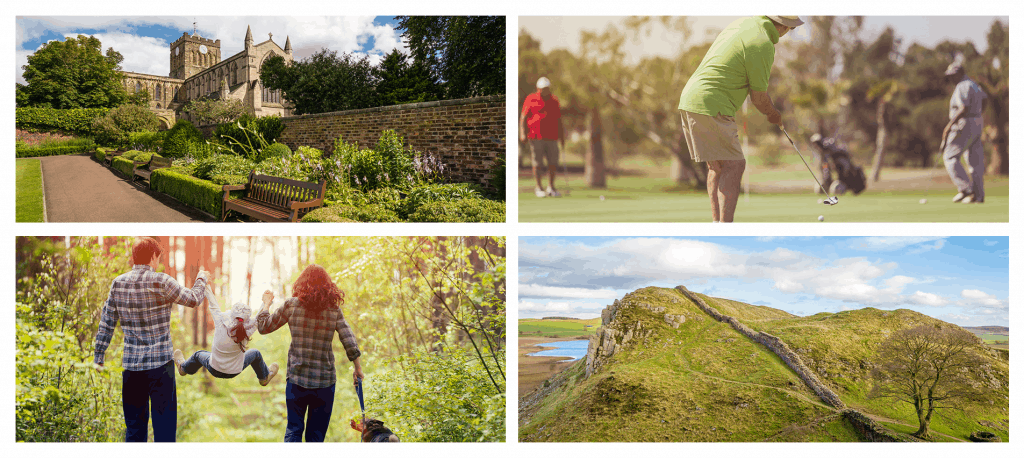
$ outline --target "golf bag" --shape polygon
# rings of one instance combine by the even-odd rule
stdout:
[[[821,169],[823,186],[829,189],[831,195],[843,195],[847,190],[859,195],[866,187],[866,177],[862,167],[853,164],[850,154],[845,150],[836,145],[834,139],[826,138],[819,143],[815,142],[822,154]],[[836,172],[836,179],[833,181],[833,171]]]

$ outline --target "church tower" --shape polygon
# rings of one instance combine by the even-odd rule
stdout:
[[[170,45],[170,78],[186,79],[220,62],[221,58],[220,39],[213,40],[200,37],[197,33],[190,34],[186,32]]]

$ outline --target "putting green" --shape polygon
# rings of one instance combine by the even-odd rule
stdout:
[[[826,223],[837,222],[1009,222],[1009,180],[1002,179],[986,186],[986,202],[982,204],[959,204],[951,202],[953,191],[946,189],[866,191],[858,196],[848,194],[839,197],[839,205],[827,206],[817,202],[825,196],[809,193],[751,193],[748,197],[740,196],[735,217],[735,222],[816,222],[820,214]],[[572,192],[561,198],[536,198],[532,192],[532,180],[520,179],[519,222],[711,222],[710,205],[706,192],[673,189],[669,180],[632,178],[609,180],[608,189],[587,189],[569,183]],[[927,199],[927,203],[921,204],[921,199]]]

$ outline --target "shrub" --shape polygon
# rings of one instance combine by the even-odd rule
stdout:
[[[285,144],[274,142],[261,151],[260,160],[261,162],[267,159],[275,157],[290,157],[292,153],[291,149]]]
[[[88,136],[93,135],[93,120],[104,116],[110,109],[104,108],[82,109],[66,109],[19,107],[16,110],[16,128],[38,132],[59,131]]]
[[[189,143],[203,143],[204,139],[200,131],[190,122],[186,120],[179,120],[166,132],[164,141],[162,154],[167,157],[183,157],[187,155],[189,151]]]
[[[433,184],[423,185],[412,189],[403,204],[403,214],[410,215],[416,211],[419,207],[427,203],[434,202],[451,202],[462,199],[479,199],[481,196],[476,185],[461,183],[457,184]]]
[[[130,148],[155,152],[159,152],[161,151],[164,138],[164,132],[151,132],[146,131],[142,132],[128,132],[128,144]]]
[[[219,185],[235,185],[244,184],[248,182],[248,175],[213,175],[209,181]]]
[[[215,154],[215,155],[195,161],[194,166],[194,176],[201,179],[207,180],[211,179],[214,175],[241,175],[246,176],[256,167],[256,163],[243,157],[229,154]]]
[[[153,190],[167,194],[185,204],[198,209],[219,218],[221,214],[223,193],[222,186],[211,182],[183,174],[178,171],[168,168],[155,170],[150,181]],[[241,195],[241,191],[232,192],[233,196]]]
[[[284,125],[279,116],[254,117],[250,114],[244,114],[234,122],[219,125],[214,131],[213,138],[224,143],[236,154],[248,156],[255,158],[257,153],[276,140],[284,129]]]
[[[361,207],[357,207],[346,205],[333,205],[318,209],[306,214],[301,220],[305,222],[345,222],[340,220],[346,219],[364,222],[400,222],[402,221],[396,213],[380,206],[374,205],[366,205]]]
[[[414,153],[403,148],[403,139],[392,130],[383,131],[376,148],[359,150],[355,144],[345,143],[340,137],[335,140],[335,148],[333,156],[338,162],[340,173],[338,179],[345,181],[347,185],[366,191],[388,186],[402,189],[408,187],[414,180],[416,174],[413,158]]]
[[[157,153],[142,152],[133,150],[125,153],[119,157],[115,157],[112,162],[111,167],[119,172],[126,177],[131,177],[133,174],[135,161],[139,161],[148,162],[152,156],[160,157]]]
[[[28,146],[16,141],[16,157],[20,158],[27,157],[36,157],[79,153],[91,151],[96,147],[95,143],[90,139],[70,139],[72,140],[55,141],[47,142],[37,146]]]
[[[205,125],[232,121],[244,114],[244,107],[241,101],[236,99],[216,99],[202,98],[204,99],[194,100],[181,109],[199,123]]]
[[[105,149],[101,147],[96,147],[93,156],[97,161],[102,162],[103,162],[105,158],[107,153],[106,149]]]
[[[449,202],[429,202],[420,206],[416,211],[410,214],[408,220],[414,222],[505,222],[505,202],[494,201],[481,199],[463,199]]]
[[[103,144],[121,146],[129,146],[129,132],[155,131],[159,125],[159,118],[147,108],[135,105],[123,105],[112,109],[103,116],[95,119],[92,126],[96,141]]]
[[[257,172],[261,174],[287,178],[304,181],[309,181],[308,176],[302,171],[300,166],[293,161],[290,157],[279,157],[281,156],[267,159],[259,163],[256,167]]]

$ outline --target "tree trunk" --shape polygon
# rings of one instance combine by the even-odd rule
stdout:
[[[1003,105],[1000,97],[990,97],[993,112],[997,113],[994,125],[995,131],[995,136],[992,141],[993,154],[987,168],[986,173],[992,175],[1003,175],[1005,176],[1009,174],[1008,125],[1008,112]]]
[[[886,121],[886,113],[888,102],[883,101],[879,101],[876,117],[878,128],[876,139],[876,147],[872,170],[872,181],[878,182],[885,152],[885,146],[887,134]]]
[[[595,108],[590,111],[590,147],[587,153],[585,164],[585,179],[589,187],[594,188],[602,189],[606,188],[606,183],[603,144],[602,140],[603,132],[599,110]]]

